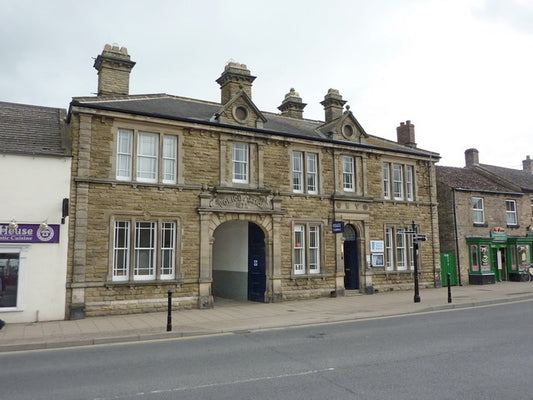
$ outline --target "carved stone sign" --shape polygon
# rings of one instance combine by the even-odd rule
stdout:
[[[272,210],[272,196],[266,196],[243,194],[216,194],[210,202],[209,206],[210,208],[231,209],[258,210]]]

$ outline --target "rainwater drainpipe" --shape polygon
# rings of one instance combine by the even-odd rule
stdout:
[[[458,279],[458,282],[459,286],[462,286],[461,277],[460,259],[459,252],[459,240],[457,228],[457,224],[456,203],[456,193],[455,189],[452,189],[453,201],[453,206],[454,228],[455,243],[456,257],[456,261],[457,265],[456,267]]]

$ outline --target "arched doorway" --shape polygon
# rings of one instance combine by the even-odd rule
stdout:
[[[214,296],[231,299],[265,302],[266,280],[265,234],[259,226],[251,222],[239,220],[231,220],[219,225],[214,232],[212,267],[213,274],[212,291]]]
[[[343,234],[344,238],[343,250],[344,254],[344,267],[345,271],[344,284],[346,290],[357,290],[360,288],[359,275],[359,258],[357,252],[357,232],[352,225],[345,225]]]

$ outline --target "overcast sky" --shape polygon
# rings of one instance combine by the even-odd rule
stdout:
[[[307,104],[304,118],[324,120],[324,111],[320,104],[329,88],[337,88],[367,133],[396,141],[396,128],[402,120],[414,122],[418,147],[441,153],[440,165],[464,167],[464,150],[474,147],[478,149],[481,163],[520,169],[527,154],[533,156],[533,1],[529,0],[256,0],[126,0],[56,1],[0,0],[0,101],[67,108],[72,97],[93,95],[97,88],[97,72],[93,67],[94,59],[107,43],[126,47],[135,65],[130,78],[130,94],[164,93],[210,101],[220,101],[220,90],[216,81],[228,61],[244,62],[256,77],[252,90],[252,100],[261,111],[275,112],[292,86]]]

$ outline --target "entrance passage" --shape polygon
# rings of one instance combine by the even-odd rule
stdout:
[[[344,267],[345,271],[344,284],[346,290],[357,290],[360,288],[359,277],[359,266],[357,248],[357,234],[355,228],[350,225],[346,225],[344,229],[344,243],[343,247],[344,255]]]
[[[256,224],[240,220],[233,220],[222,224],[214,231],[213,257],[212,261],[213,273],[212,291],[214,296],[230,299],[264,302],[266,287],[266,272],[265,237],[261,228]]]

